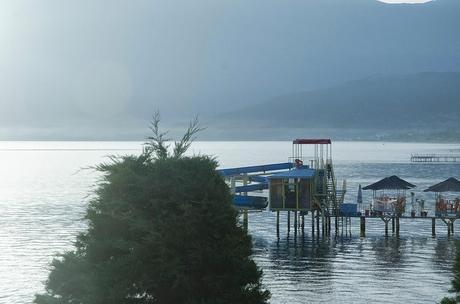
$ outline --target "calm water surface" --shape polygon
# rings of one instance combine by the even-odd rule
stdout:
[[[401,238],[391,236],[385,239],[382,222],[377,219],[367,220],[367,238],[359,238],[358,223],[354,223],[350,233],[324,239],[313,238],[308,228],[304,237],[286,237],[285,216],[282,215],[281,238],[278,242],[275,236],[275,218],[273,212],[250,213],[249,228],[255,244],[255,259],[264,272],[264,283],[272,292],[272,303],[434,303],[447,294],[450,287],[452,261],[454,254],[454,238],[446,238],[446,227],[439,222],[437,226],[438,237],[431,238],[431,222],[423,220],[401,220]],[[0,303],[30,303],[35,293],[42,291],[49,269],[49,264],[55,254],[70,249],[77,233],[85,229],[86,225],[82,218],[98,177],[94,171],[87,168],[107,160],[106,156],[114,154],[138,154],[142,148],[138,142],[0,142],[0,208],[2,215],[0,222]],[[459,152],[460,144],[351,143],[339,141],[332,146],[337,179],[347,178],[348,185],[347,202],[355,202],[358,184],[366,185],[388,175],[396,174],[417,185],[416,194],[429,200],[428,206],[432,206],[432,195],[421,193],[424,188],[451,176],[460,177],[460,164],[412,164],[408,161],[411,153]],[[196,142],[192,149],[194,153],[209,154],[217,157],[222,167],[228,167],[286,161],[292,149],[290,142]],[[370,193],[364,192],[364,200],[368,201]],[[311,227],[309,219],[305,227]]]

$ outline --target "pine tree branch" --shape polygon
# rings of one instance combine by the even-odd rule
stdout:
[[[161,119],[159,111],[157,111],[152,115],[152,120],[149,127],[153,135],[146,138],[149,140],[146,144],[145,142],[146,148],[146,153],[150,154],[154,153],[157,159],[165,159],[169,157],[168,148],[170,146],[166,143],[171,140],[166,137],[169,132],[161,132],[159,126],[160,121]]]
[[[173,155],[174,158],[179,158],[183,156],[190,147],[192,143],[195,139],[195,135],[199,132],[205,129],[205,128],[200,127],[198,117],[195,117],[194,120],[190,121],[189,126],[182,138],[182,139],[174,144]]]

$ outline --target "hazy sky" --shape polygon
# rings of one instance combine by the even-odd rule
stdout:
[[[379,0],[379,1],[387,3],[425,3],[430,1],[432,0]]]
[[[380,0],[378,1],[389,3],[425,3],[430,1],[432,0]]]
[[[443,48],[445,41],[458,41],[455,10],[429,9],[429,5],[405,7],[400,10],[371,0],[284,1],[272,0],[155,0],[124,1],[120,0],[85,0],[73,1],[51,0],[2,0],[0,6],[0,140],[13,132],[57,132],[77,132],[97,122],[109,128],[115,124],[124,129],[136,124],[139,119],[147,119],[156,107],[169,116],[179,113],[189,117],[194,113],[216,113],[251,102],[260,102],[277,95],[324,86],[377,73],[410,72],[414,70],[443,70],[454,66],[459,51],[457,47]],[[442,14],[442,27],[424,26],[429,18],[439,19]],[[407,34],[414,30],[414,37],[423,31],[423,35],[409,42]],[[438,0],[452,5],[458,1]],[[391,66],[381,58],[391,60]]]

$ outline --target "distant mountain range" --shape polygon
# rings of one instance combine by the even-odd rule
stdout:
[[[458,140],[459,93],[458,73],[421,73],[426,71],[441,72],[460,72],[460,0],[438,0],[420,4],[390,4],[372,0],[206,0],[184,1],[169,0],[147,1],[112,1],[109,9],[105,1],[95,0],[91,10],[78,2],[58,1],[45,4],[35,9],[20,1],[11,1],[1,19],[6,43],[0,43],[0,140],[140,140],[146,135],[151,114],[158,108],[162,114],[164,127],[171,130],[171,137],[178,137],[190,118],[197,114],[208,129],[199,136],[203,139],[287,139],[297,136],[328,136],[347,139],[439,139]]]
[[[371,139],[440,140],[460,140],[460,73],[419,73],[419,74],[399,76],[375,76],[324,89],[314,90],[280,96],[261,104],[248,106],[236,111],[224,113],[209,123],[221,130],[232,130],[227,132],[221,131],[220,136],[229,136],[232,132],[238,136],[245,133],[247,138],[256,137],[279,139],[296,135],[322,134],[340,138],[357,139]]]

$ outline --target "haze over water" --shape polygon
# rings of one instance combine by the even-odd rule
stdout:
[[[263,282],[272,293],[271,303],[381,303],[394,302],[417,303],[434,303],[449,293],[454,248],[453,238],[447,238],[445,225],[437,221],[437,238],[431,238],[431,220],[401,220],[401,237],[384,237],[383,224],[379,219],[367,220],[367,238],[359,238],[358,223],[354,221],[351,233],[324,239],[312,239],[310,227],[310,216],[306,217],[306,234],[294,240],[292,232],[288,239],[286,232],[285,215],[282,213],[281,238],[278,243],[275,234],[275,215],[269,212],[250,213],[248,226],[255,245],[254,257],[264,272]],[[30,303],[35,293],[42,292],[49,270],[49,264],[56,253],[71,249],[75,236],[86,228],[83,216],[98,176],[92,169],[81,170],[107,160],[106,155],[139,154],[142,145],[137,142],[0,142],[0,207],[2,211],[0,226],[0,303]],[[348,182],[347,202],[355,202],[358,184],[366,185],[393,173],[417,185],[416,195],[428,199],[429,216],[433,214],[432,195],[422,193],[423,189],[450,176],[460,177],[460,164],[410,164],[409,159],[411,153],[460,151],[460,144],[420,144],[361,142],[335,142],[333,146],[335,172],[340,184],[344,177]],[[229,167],[287,161],[291,151],[291,142],[196,142],[191,152],[216,156],[222,167]],[[368,204],[370,193],[364,192],[364,201]]]

